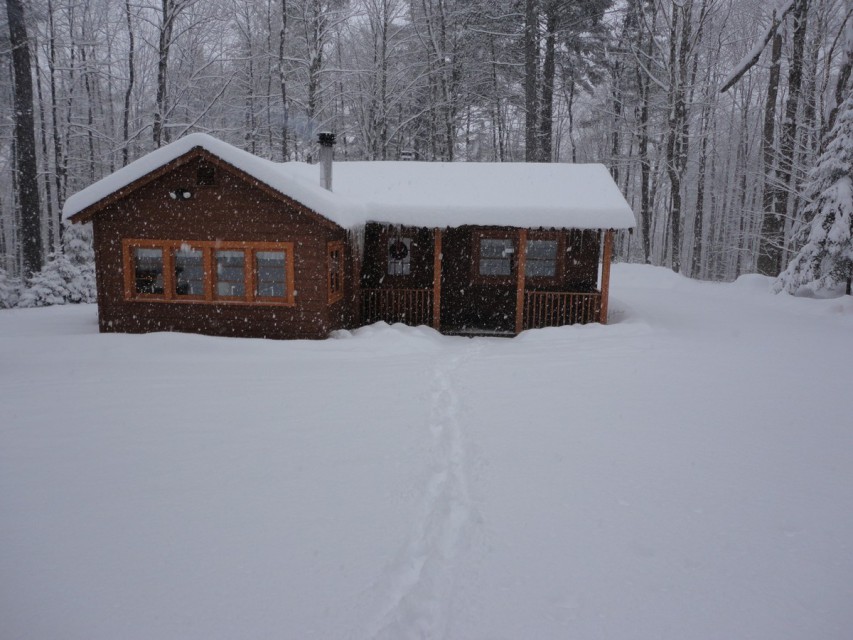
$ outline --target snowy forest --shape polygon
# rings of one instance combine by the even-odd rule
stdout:
[[[826,221],[819,179],[850,178],[852,138],[851,67],[853,60],[853,2],[842,0],[268,0],[5,0],[0,37],[0,306],[10,306],[15,286],[37,303],[53,295],[31,291],[43,265],[79,272],[86,283],[62,296],[75,301],[91,299],[91,257],[85,229],[64,229],[59,217],[66,197],[148,152],[193,131],[204,131],[268,159],[316,161],[316,132],[326,130],[338,133],[337,159],[397,160],[405,153],[424,161],[497,162],[601,162],[607,165],[637,216],[637,229],[617,236],[616,259],[665,266],[692,278],[727,281],[752,271],[775,277],[794,261],[794,269],[818,269],[814,260],[793,260],[804,246],[820,254],[830,236],[850,265],[850,192],[837,187],[836,218]]]

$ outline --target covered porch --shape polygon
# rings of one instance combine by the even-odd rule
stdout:
[[[370,223],[365,229],[359,251],[354,252],[354,315],[358,326],[379,321],[430,326],[447,334],[470,335],[514,335],[528,329],[597,322],[606,323],[613,230],[531,229],[507,227],[408,228]],[[599,260],[603,265],[599,276]]]

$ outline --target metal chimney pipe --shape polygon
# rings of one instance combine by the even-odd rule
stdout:
[[[321,175],[320,176],[320,185],[324,188],[332,192],[332,169],[334,150],[334,146],[336,142],[336,134],[329,132],[321,132],[318,136],[318,141],[320,146],[319,153]]]

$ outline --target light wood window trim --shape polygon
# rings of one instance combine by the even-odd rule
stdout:
[[[169,272],[168,255],[168,248],[162,241],[148,240],[123,240],[123,263],[125,298],[137,300],[148,301],[166,300],[172,285],[172,279]],[[135,275],[134,252],[136,248],[149,249],[160,249],[163,257],[163,281],[164,294],[157,294],[137,293],[136,288]]]
[[[253,301],[260,304],[295,304],[293,243],[253,243],[250,254],[251,268],[248,277],[251,287],[251,291],[247,290]],[[274,297],[257,295],[257,260],[256,251],[283,251],[285,255],[285,270],[286,302],[282,302],[283,299]]]
[[[344,295],[344,243],[341,241],[333,241],[328,243],[327,248],[327,273],[328,303],[332,304],[342,299]],[[334,256],[336,252],[338,256],[337,261],[338,285],[337,290],[333,290],[332,272],[335,261]]]
[[[138,239],[122,239],[125,301],[166,302],[180,304],[212,304],[296,306],[294,242],[204,241],[185,241]],[[256,271],[255,251],[283,251],[285,255],[286,296],[282,298],[257,297],[255,293]],[[204,270],[204,296],[178,296],[175,291],[174,254],[183,244],[202,251]],[[157,248],[163,250],[164,274],[164,294],[138,294],[135,290],[133,250],[137,248]],[[216,250],[244,250],[244,297],[217,297],[216,292],[216,269],[215,254]]]

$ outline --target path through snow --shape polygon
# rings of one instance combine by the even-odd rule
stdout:
[[[458,557],[472,521],[472,506],[469,493],[464,426],[460,421],[460,392],[464,393],[465,386],[459,372],[463,364],[476,356],[482,349],[483,342],[469,341],[464,350],[440,351],[434,361],[430,392],[428,426],[433,438],[431,469],[424,491],[424,495],[407,544],[397,555],[393,564],[387,568],[378,588],[383,602],[379,616],[367,636],[376,640],[416,638],[448,638]]]

